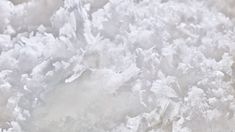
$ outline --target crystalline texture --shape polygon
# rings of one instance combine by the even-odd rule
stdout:
[[[1,0],[0,5],[0,131],[5,132],[143,132],[226,132],[235,131],[235,119],[234,115],[235,109],[234,78],[235,68],[234,64],[235,52],[235,13],[233,0],[210,0],[206,1],[198,0],[185,1],[181,0]]]

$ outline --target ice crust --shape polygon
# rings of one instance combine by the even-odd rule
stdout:
[[[187,0],[60,0],[0,0],[0,132],[7,132],[230,132],[235,131],[235,94],[234,87],[235,67],[234,63],[235,57],[235,13],[234,0]]]

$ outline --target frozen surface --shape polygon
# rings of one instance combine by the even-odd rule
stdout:
[[[231,132],[235,131],[235,63],[235,0],[229,0],[0,0],[0,132],[7,132]]]

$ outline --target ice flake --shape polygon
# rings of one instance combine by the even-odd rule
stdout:
[[[76,79],[81,76],[81,74],[87,69],[83,66],[79,65],[77,65],[74,70],[75,73],[71,76],[65,80],[65,83],[69,83],[74,81]]]

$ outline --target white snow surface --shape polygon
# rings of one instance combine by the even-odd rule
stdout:
[[[0,132],[7,132],[235,132],[235,20],[235,0],[230,0],[0,0]]]

